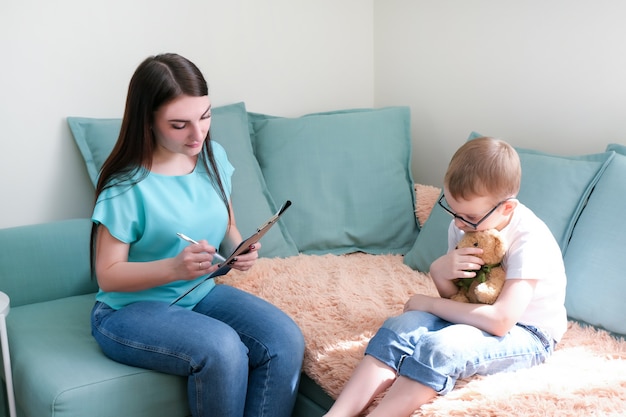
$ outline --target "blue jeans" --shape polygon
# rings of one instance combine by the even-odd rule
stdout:
[[[501,337],[494,336],[475,327],[462,324],[453,324],[429,313],[418,311],[409,311],[386,321],[370,341],[365,353],[372,356],[398,372],[397,374],[407,377],[431,388],[443,396],[452,390],[457,380],[476,374],[484,375],[526,368],[542,363],[552,354],[555,344],[549,336],[537,328],[519,325],[515,326],[505,335]]]
[[[187,386],[189,406],[193,417],[263,416],[270,417],[290,417],[296,398],[304,350],[304,341],[300,329],[288,316],[271,304],[255,296],[226,285],[217,285],[192,311],[166,302],[136,302],[116,311],[98,301],[92,310],[92,333],[106,355],[113,360],[130,365],[187,377]]]

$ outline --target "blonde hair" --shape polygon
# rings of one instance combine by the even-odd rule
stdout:
[[[466,200],[472,197],[483,196],[492,196],[499,201],[511,197],[515,197],[519,191],[521,179],[521,166],[519,156],[513,147],[503,140],[490,137],[480,137],[467,142],[456,151],[451,160],[444,178],[444,186],[453,198],[461,198]]]

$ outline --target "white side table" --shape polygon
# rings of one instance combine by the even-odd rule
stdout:
[[[17,417],[13,386],[11,365],[9,349],[8,336],[6,324],[6,317],[9,313],[10,309],[10,300],[7,294],[0,291],[0,333],[1,345],[5,375],[7,395],[10,417]]]

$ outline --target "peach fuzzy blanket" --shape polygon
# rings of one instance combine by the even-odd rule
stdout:
[[[302,329],[306,343],[304,371],[332,397],[336,397],[361,358],[368,341],[387,317],[399,314],[405,301],[414,293],[437,294],[429,275],[412,270],[403,264],[401,255],[370,255],[358,253],[344,256],[325,255],[321,256],[300,255],[284,259],[260,259],[252,270],[242,273],[234,270],[219,280],[253,293],[273,303],[290,315]],[[422,407],[413,416],[626,416],[626,342],[613,338],[605,332],[570,323],[569,330],[548,362],[531,369],[460,381],[452,392]]]

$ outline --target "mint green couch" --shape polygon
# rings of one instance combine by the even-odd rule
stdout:
[[[445,252],[448,216],[435,206],[421,230],[416,222],[414,184],[410,171],[411,148],[410,116],[407,108],[361,109],[321,113],[290,119],[248,112],[243,103],[213,108],[211,138],[224,146],[236,170],[233,179],[233,202],[239,228],[247,235],[272,214],[283,200],[290,199],[294,205],[264,238],[261,256],[269,258],[309,254],[343,254],[357,251],[373,254],[403,254],[405,264],[425,272],[434,258]],[[184,379],[123,365],[105,358],[90,334],[90,313],[97,285],[90,275],[89,260],[90,219],[74,219],[0,230],[0,289],[11,297],[11,310],[7,320],[18,415],[22,417],[143,417],[188,415]],[[622,298],[626,291],[626,283],[620,261],[623,257],[626,222],[621,221],[626,210],[626,146],[610,145],[604,153],[570,157],[519,149],[524,175],[519,199],[543,217],[561,245],[569,278],[566,305],[570,318],[612,331],[616,335],[626,335],[626,306]],[[112,147],[119,129],[120,119],[69,118],[69,124],[92,181]],[[333,400],[304,374],[293,417],[320,417]]]
[[[189,416],[186,398],[186,379],[119,364],[105,357],[90,334],[90,312],[94,302],[96,283],[90,279],[88,245],[91,223],[89,219],[73,219],[64,221],[0,230],[0,288],[11,297],[11,309],[7,319],[14,384],[17,399],[18,415],[22,417],[65,416],[83,417],[112,416],[144,417],[165,416]],[[301,396],[293,416],[312,416],[311,411],[320,409],[311,399]],[[306,379],[301,385],[301,389],[307,388],[313,398],[319,389]],[[3,405],[0,415],[8,415]],[[5,399],[4,390],[0,398]]]

